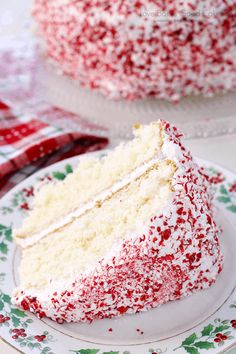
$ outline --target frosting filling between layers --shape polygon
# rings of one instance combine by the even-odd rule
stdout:
[[[95,196],[110,188],[117,182],[122,180],[136,169],[149,161],[156,156],[158,157],[162,144],[162,130],[160,122],[156,122],[148,126],[135,125],[134,130],[134,139],[126,143],[122,143],[116,148],[103,155],[99,158],[93,155],[88,155],[80,160],[79,167],[74,169],[73,173],[68,174],[64,180],[42,185],[36,191],[33,203],[33,207],[29,212],[20,227],[13,232],[16,239],[30,238],[32,236],[39,233],[49,227],[57,221],[61,220],[79,208],[93,200]]]
[[[158,165],[158,161],[160,161],[160,158],[154,157],[154,158],[140,166],[133,171],[124,178],[119,181],[114,183],[112,187],[106,189],[97,195],[90,201],[69,214],[58,222],[54,223],[40,232],[32,236],[25,239],[17,238],[17,243],[23,247],[27,247],[32,245],[46,236],[56,231],[69,224],[81,216],[88,211],[95,207],[95,206],[100,207],[104,201],[112,197],[116,193],[122,189],[127,186],[133,181],[139,178],[146,173],[156,165]]]

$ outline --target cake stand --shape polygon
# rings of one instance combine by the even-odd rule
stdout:
[[[40,76],[43,90],[47,92],[47,97],[51,102],[60,107],[70,111],[76,113],[85,118],[108,129],[110,138],[115,138],[122,139],[130,137],[131,125],[135,123],[148,123],[159,118],[166,119],[177,125],[184,134],[186,138],[200,138],[232,133],[236,132],[236,91],[205,98],[200,96],[190,97],[183,98],[179,103],[173,103],[158,99],[152,98],[130,102],[122,100],[115,100],[108,99],[100,94],[80,86],[78,82],[67,77],[57,68],[51,63],[45,61]]]

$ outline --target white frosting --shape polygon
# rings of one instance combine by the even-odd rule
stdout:
[[[163,156],[164,156],[169,159],[174,161],[177,162],[179,157],[181,157],[181,152],[180,148],[177,144],[173,144],[173,143],[169,141],[168,136],[165,134],[167,133],[162,132],[163,139],[164,141],[162,147],[162,152]]]

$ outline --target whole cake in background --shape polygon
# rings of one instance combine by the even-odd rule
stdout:
[[[63,72],[77,80],[82,86],[99,91],[110,98],[132,100],[152,96],[177,102],[183,96],[201,94],[207,96],[220,92],[236,89],[236,4],[234,0],[182,1],[121,0],[109,1],[85,0],[81,1],[63,0],[35,0],[34,9],[34,15],[39,27],[39,31],[44,43],[47,56],[53,60]]]
[[[218,240],[219,230],[214,220],[211,189],[207,177],[181,143],[181,134],[167,122],[159,121],[146,126],[136,126],[134,132],[135,136],[133,140],[119,146],[100,158],[89,156],[81,160],[79,167],[63,181],[51,183],[41,188],[35,197],[34,206],[20,228],[14,231],[14,236],[17,242],[22,248],[22,255],[19,269],[20,277],[20,286],[14,290],[13,303],[42,317],[47,316],[59,322],[91,321],[97,319],[109,318],[148,310],[172,300],[176,300],[208,287],[215,282],[217,275],[222,269],[222,258]]]

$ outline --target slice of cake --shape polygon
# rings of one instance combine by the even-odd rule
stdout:
[[[35,313],[40,317],[47,316],[59,322],[68,321],[89,321],[143,311],[185,296],[212,285],[222,268],[222,258],[217,237],[219,230],[214,221],[212,203],[212,193],[206,176],[193,160],[191,154],[182,146],[180,133],[166,121],[159,121],[146,126],[135,126],[133,140],[119,146],[102,158],[89,157],[82,160],[78,168],[62,182],[54,182],[42,188],[35,197],[34,207],[24,221],[22,227],[14,231],[16,241],[22,248],[22,256],[19,270],[20,276],[20,286],[14,290],[13,302],[24,309]]]

